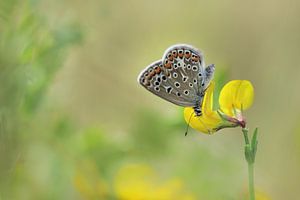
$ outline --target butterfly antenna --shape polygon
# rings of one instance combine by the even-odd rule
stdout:
[[[186,128],[185,135],[186,136],[187,136],[189,128],[189,126],[191,119],[193,115],[193,112],[192,112],[189,118],[189,120]]]

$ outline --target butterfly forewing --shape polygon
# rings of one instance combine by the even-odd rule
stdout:
[[[177,105],[184,106],[193,106],[194,102],[185,97],[176,90],[170,83],[170,81],[164,71],[162,65],[162,61],[156,61],[148,66],[145,70],[141,72],[138,79],[139,83],[143,86],[149,91],[162,98]]]
[[[169,78],[174,86],[178,81],[180,84],[180,88],[179,86],[178,91],[188,96],[189,98],[193,98],[201,95],[201,92],[204,91],[204,82],[205,74],[203,54],[195,48],[188,45],[174,45],[165,51],[164,55],[162,59],[163,63],[163,68],[166,74],[170,73],[172,75]],[[189,92],[186,94],[186,89]],[[174,79],[174,75],[176,76]]]
[[[201,115],[201,106],[204,94],[213,76],[214,70],[214,65],[210,65],[205,68],[204,60],[202,52],[191,46],[183,44],[180,44],[169,47],[165,52],[162,59],[151,64],[140,74],[139,79],[140,84],[144,86],[147,90],[164,99],[177,105],[188,107],[194,107],[197,114]]]

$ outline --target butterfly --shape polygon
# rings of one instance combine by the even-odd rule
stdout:
[[[203,53],[191,45],[183,44],[177,44],[168,48],[164,53],[162,59],[154,62],[145,68],[138,77],[138,82],[149,91],[158,96],[174,104],[184,107],[193,107],[196,116],[202,116],[202,111],[201,109],[205,92],[211,81],[215,70],[214,64],[205,66]]]

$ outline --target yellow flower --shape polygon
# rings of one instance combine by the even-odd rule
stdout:
[[[254,90],[252,85],[250,81],[244,80],[234,80],[227,83],[222,89],[220,93],[219,100],[219,110],[213,110],[213,98],[214,82],[211,82],[210,86],[207,89],[204,98],[202,106],[202,115],[197,117],[194,113],[194,109],[190,107],[184,109],[184,117],[187,123],[193,128],[201,132],[210,134],[215,132],[223,128],[230,127],[235,127],[240,126],[244,128],[247,123],[242,115],[242,111],[246,110],[252,105],[254,96]]]
[[[182,181],[178,179],[172,179],[167,181],[163,181],[159,179],[157,175],[151,168],[146,165],[137,164],[135,165],[131,164],[124,167],[116,174],[115,181],[115,195],[117,199],[132,200],[193,200],[197,199],[193,195],[185,191]]]
[[[271,200],[271,197],[266,194],[262,192],[257,192],[256,190],[256,200]]]
[[[99,173],[97,167],[95,163],[87,160],[87,161],[83,162],[83,164],[79,164],[74,177],[73,182],[75,189],[80,193],[84,200],[85,199],[93,200],[102,199],[107,199],[107,198],[109,194],[108,185]]]
[[[266,193],[259,190],[256,190],[255,193],[255,199],[258,200],[271,200],[271,197],[267,194]],[[249,193],[248,195],[248,191],[247,193],[246,191],[242,193],[238,199],[241,200],[243,200],[248,199]]]

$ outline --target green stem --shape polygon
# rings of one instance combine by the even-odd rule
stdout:
[[[255,200],[255,196],[254,183],[254,163],[250,164],[248,161],[248,168],[249,184],[249,192],[250,200]]]
[[[244,136],[245,144],[245,157],[248,164],[248,169],[249,187],[249,200],[255,200],[254,180],[254,169],[255,153],[252,149],[256,147],[252,147],[251,143],[250,145],[248,134],[248,130],[247,128],[243,128],[242,131]]]

